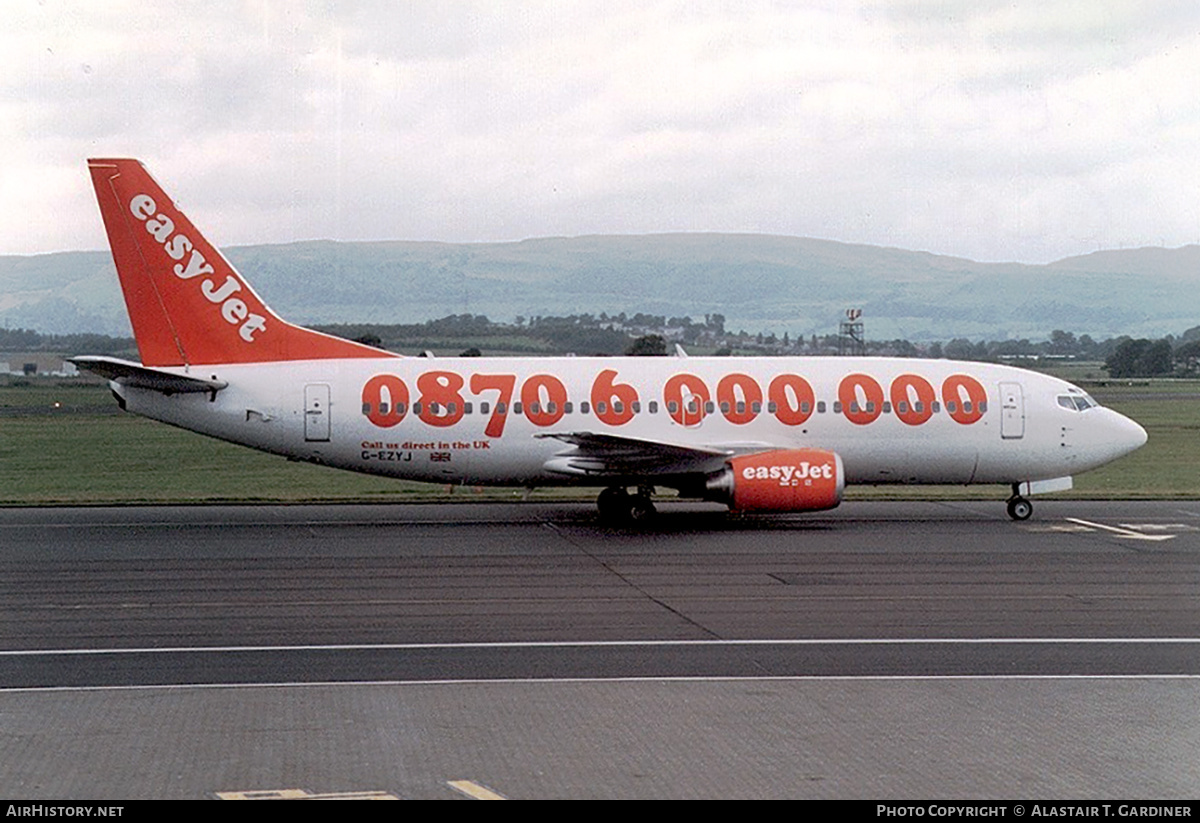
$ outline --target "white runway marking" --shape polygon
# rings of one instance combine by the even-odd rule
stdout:
[[[252,653],[273,652],[426,650],[458,649],[652,647],[727,646],[913,645],[921,644],[977,645],[992,644],[1014,645],[1087,644],[1138,644],[1155,643],[1200,644],[1200,637],[1124,638],[1098,638],[942,638],[754,639],[724,640],[718,639],[675,640],[583,641],[530,641],[463,643],[401,644],[345,644],[278,646],[164,647],[80,649],[0,650],[0,657],[71,655]]]
[[[722,683],[789,682],[873,682],[1012,681],[1069,681],[1092,680],[1123,681],[1200,681],[1200,674],[968,674],[964,675],[778,675],[754,677],[748,676],[639,676],[604,678],[571,677],[561,678],[516,678],[504,680],[487,679],[400,680],[244,683],[208,683],[149,685],[28,687],[0,687],[0,694],[39,693],[62,693],[211,690],[234,689],[268,689],[420,686],[582,684],[641,683]]]
[[[1149,535],[1123,528],[1098,523],[1075,518],[1065,518],[1070,522],[1094,528],[1111,532],[1120,537],[1131,539],[1149,541],[1155,542],[1174,539],[1176,535]]]
[[[1120,523],[1119,526],[1142,533],[1153,532],[1191,532],[1200,531],[1200,527],[1181,523]]]

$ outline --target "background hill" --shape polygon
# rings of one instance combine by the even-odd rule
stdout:
[[[1042,265],[984,263],[926,253],[792,237],[721,234],[663,234],[534,239],[515,243],[455,244],[424,242],[312,242],[227,248],[225,254],[279,314],[301,323],[413,323],[452,314],[480,314],[505,322],[517,317],[625,311],[698,318],[716,311],[725,315],[727,329],[808,335],[834,333],[845,307],[863,308],[868,339],[946,340],[953,337],[1045,339],[1053,328],[1101,338],[1120,335],[1160,337],[1200,324],[1200,246],[1104,251]],[[0,257],[0,325],[58,334],[85,332],[130,334],[110,256],[107,251]]]

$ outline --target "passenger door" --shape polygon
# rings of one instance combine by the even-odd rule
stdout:
[[[1019,439],[1023,437],[1025,428],[1025,414],[1022,387],[1020,383],[1010,382],[1003,382],[999,384],[1001,404],[1001,438],[1006,439]]]

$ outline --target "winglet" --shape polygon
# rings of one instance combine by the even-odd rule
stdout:
[[[90,159],[88,163],[142,361],[146,366],[168,366],[396,356],[389,352],[289,324],[272,312],[228,261],[203,236],[146,171],[139,161],[132,159]]]

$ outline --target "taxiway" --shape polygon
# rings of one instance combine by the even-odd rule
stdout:
[[[384,791],[403,797],[467,796],[450,782],[461,777],[509,797],[836,797],[1193,796],[1200,788],[1195,711],[1200,682],[1200,504],[1188,503],[1039,502],[1034,521],[1011,523],[998,503],[848,503],[834,512],[805,517],[729,518],[711,507],[668,504],[653,530],[607,530],[586,506],[518,504],[0,509],[0,753],[5,764],[0,792],[24,797],[203,797],[243,790]]]

